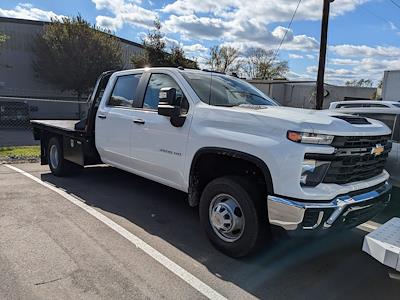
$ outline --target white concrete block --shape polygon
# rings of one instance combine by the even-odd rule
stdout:
[[[383,264],[399,271],[400,271],[400,218],[394,218],[384,224],[374,231],[365,236],[362,250],[369,254]]]

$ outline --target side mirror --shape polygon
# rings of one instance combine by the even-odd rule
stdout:
[[[178,103],[177,105],[176,89],[174,88],[166,87],[160,89],[159,94],[158,114],[161,115],[169,117],[179,116],[180,112],[180,107]]]

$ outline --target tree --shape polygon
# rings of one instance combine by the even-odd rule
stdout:
[[[6,35],[0,32],[0,49],[5,42],[6,42],[9,37]]]
[[[164,36],[161,31],[161,22],[157,18],[154,22],[154,29],[148,32],[147,36],[143,40],[144,52],[135,55],[131,58],[132,64],[136,67],[147,67],[151,66],[155,67],[166,66],[166,55],[165,51],[166,45],[164,40]]]
[[[381,79],[380,81],[379,79],[378,86],[377,87],[381,89],[383,88],[383,79]]]
[[[369,79],[358,79],[360,80],[356,80],[346,81],[345,84],[346,86],[361,87],[373,87],[373,81]]]
[[[261,48],[249,48],[246,53],[246,61],[244,65],[245,72],[249,78],[254,79],[266,79],[270,80],[280,78],[284,78],[289,70],[288,63],[287,61],[280,61],[275,59],[275,55],[274,51],[270,50],[266,50]]]
[[[181,66],[187,68],[198,69],[198,65],[196,60],[190,60],[186,58],[183,48],[178,46],[175,46],[171,48],[171,53],[167,55],[167,59],[169,62],[171,66],[177,67]]]
[[[50,24],[44,26],[43,30],[35,39],[33,45],[33,52],[35,56],[33,63],[33,69],[39,77],[57,86],[62,90],[71,90],[75,92],[80,100],[83,94],[87,92],[93,85],[100,74],[107,70],[119,69],[121,66],[121,50],[120,41],[108,31],[103,31],[99,28],[91,24],[78,15],[77,17],[69,18],[62,18],[62,20],[53,19]]]
[[[2,45],[8,38],[8,36],[0,32],[0,45]]]
[[[154,22],[154,29],[150,30],[146,36],[143,40],[144,51],[131,57],[131,61],[134,66],[138,68],[147,67],[163,67],[176,67],[180,66],[190,68],[198,68],[196,61],[190,60],[186,58],[183,48],[178,46],[173,46],[170,50],[171,54],[167,52],[166,44],[164,39],[165,37],[161,30],[162,26],[160,20],[156,19]]]
[[[231,71],[236,71],[240,67],[234,64],[237,60],[239,56],[239,50],[233,47],[229,46],[221,46],[221,47],[217,45],[210,48],[210,55],[208,59],[206,64],[210,67],[211,70],[225,73]]]

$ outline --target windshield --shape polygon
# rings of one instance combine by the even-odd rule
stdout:
[[[182,74],[196,93],[200,100],[208,104],[218,106],[228,106],[230,107],[243,105],[272,106],[279,105],[263,93],[245,81],[234,77],[216,73],[198,72],[200,71],[195,72],[185,71]]]

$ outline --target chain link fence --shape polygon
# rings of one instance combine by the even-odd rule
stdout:
[[[34,141],[30,120],[33,119],[79,119],[85,116],[87,106],[87,102],[79,102],[74,99],[68,100],[43,99],[10,97],[0,96],[0,163],[6,163],[39,161],[40,155],[40,150],[39,141]]]
[[[29,129],[30,127],[30,116],[29,105],[23,102],[9,101],[0,101],[0,129],[10,128]]]

